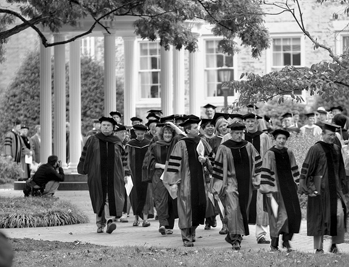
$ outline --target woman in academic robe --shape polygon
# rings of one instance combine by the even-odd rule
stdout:
[[[266,206],[269,217],[269,221],[271,240],[271,251],[278,251],[279,235],[282,235],[282,246],[289,252],[292,250],[289,242],[292,238],[294,233],[299,233],[301,221],[301,213],[297,191],[297,187],[296,183],[298,183],[300,174],[296,162],[295,157],[292,151],[285,147],[286,141],[290,135],[290,132],[280,129],[272,131],[275,141],[275,146],[268,150],[265,155],[263,161],[261,176],[260,192],[267,195],[266,202]]]
[[[173,234],[174,221],[177,216],[177,200],[172,199],[161,178],[165,168],[167,157],[170,151],[172,143],[176,134],[175,130],[169,125],[164,125],[161,129],[159,135],[159,140],[152,144],[149,148],[145,156],[145,159],[143,163],[143,179],[148,180],[152,183],[153,191],[153,196],[159,221],[159,232],[163,235]]]

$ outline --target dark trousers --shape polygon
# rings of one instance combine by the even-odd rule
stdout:
[[[181,229],[182,240],[185,241],[187,241],[194,242],[196,233],[196,230],[197,226],[193,226],[190,228],[185,228]]]
[[[282,237],[283,242],[287,243],[292,239],[293,235],[293,233],[284,233],[283,232]],[[271,237],[271,246],[274,247],[278,247],[279,241],[279,237]]]

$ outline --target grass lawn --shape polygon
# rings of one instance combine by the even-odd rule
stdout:
[[[70,243],[44,241],[40,241],[29,239],[12,239],[10,240],[15,252],[15,257],[14,266],[23,266],[27,267],[36,266],[125,266],[129,267],[140,266],[164,267],[185,266],[230,266],[280,266],[284,267],[289,266],[348,266],[349,258],[349,254],[340,254],[336,255],[327,253],[322,255],[308,254],[297,252],[285,253],[287,252],[271,253],[266,251],[252,252],[247,251],[239,252],[234,252],[230,250],[201,249],[189,248],[166,248],[126,247],[116,248],[100,246],[89,244],[82,244],[78,241]]]
[[[25,197],[8,198],[0,197],[0,228],[13,228],[36,227],[56,226],[83,223],[89,222],[87,216],[84,214],[76,207],[72,204],[66,201],[58,200],[55,198],[31,197]]]

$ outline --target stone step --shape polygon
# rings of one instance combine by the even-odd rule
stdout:
[[[88,190],[88,187],[87,182],[68,182],[64,181],[66,182],[61,182],[59,187],[58,190],[63,191],[73,191],[71,190],[79,191]],[[25,186],[25,182],[23,181],[15,181],[14,184],[14,190],[23,190]]]
[[[69,174],[65,174],[65,181],[63,182],[87,182],[87,175],[81,175],[76,173],[73,173]]]

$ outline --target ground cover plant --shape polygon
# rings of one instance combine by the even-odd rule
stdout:
[[[25,197],[9,198],[0,197],[0,228],[13,228],[36,227],[40,227],[57,226],[74,224],[87,223],[88,219],[86,215],[82,213],[79,209],[72,204],[66,201],[58,200],[54,198],[28,197],[24,198]]]
[[[197,266],[260,266],[346,266],[349,259],[349,255],[345,254],[324,254],[320,255],[301,253],[296,251],[289,253],[284,252],[276,253],[270,253],[269,251],[261,250],[257,252],[248,251],[234,252],[229,248],[223,250],[213,249],[177,248],[141,247],[120,247],[114,248],[82,243],[78,241],[66,243],[55,241],[47,241],[27,239],[12,239],[11,242],[15,252],[15,257],[14,266],[24,266],[28,267],[35,266],[98,266],[102,267],[107,266],[153,266],[151,267]]]
[[[8,159],[5,158],[0,156],[0,184],[13,183],[13,181],[14,181],[21,177],[21,173],[22,171],[20,166],[12,160]]]

